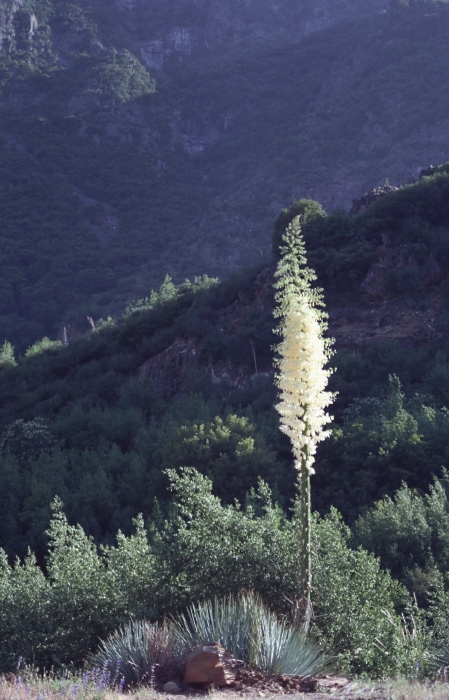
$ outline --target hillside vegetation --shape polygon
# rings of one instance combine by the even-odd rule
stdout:
[[[3,433],[0,477],[2,508],[5,518],[0,543],[10,555],[24,554],[29,544],[42,557],[53,496],[62,497],[68,516],[101,541],[111,541],[118,528],[129,533],[132,519],[141,511],[147,519],[154,514],[156,497],[163,508],[169,497],[164,469],[191,466],[211,478],[215,494],[229,503],[244,496],[262,478],[269,484],[278,503],[289,509],[294,477],[289,447],[277,427],[272,369],[273,332],[271,270],[247,270],[223,283],[206,277],[176,285],[167,277],[158,291],[129,305],[123,316],[102,321],[86,336],[65,344],[44,339],[31,346],[17,362],[11,343],[5,343],[1,352],[0,423]],[[381,196],[357,215],[318,216],[303,227],[310,255],[328,297],[332,332],[338,339],[331,388],[338,390],[333,434],[319,449],[313,495],[315,507],[323,513],[333,504],[351,521],[384,495],[392,496],[402,483],[425,490],[446,464],[448,347],[447,342],[447,193],[449,178],[446,166],[437,168],[418,183]],[[370,311],[380,307],[384,318],[397,302],[410,317],[432,314],[432,333],[400,339],[377,337],[373,326],[370,343],[356,351],[346,343],[344,331],[362,318],[369,331]],[[407,250],[398,263],[387,268],[382,299],[354,301],[374,260],[381,234],[390,236],[389,250]],[[424,271],[429,254],[439,261],[439,279],[427,282]]]

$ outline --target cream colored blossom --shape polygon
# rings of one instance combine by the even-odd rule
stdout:
[[[314,473],[312,465],[314,461],[317,443],[327,437],[329,431],[324,430],[324,426],[330,422],[331,418],[325,410],[332,403],[334,395],[326,389],[331,370],[325,368],[328,357],[325,340],[322,336],[321,327],[316,311],[311,305],[306,295],[298,295],[289,298],[282,328],[283,339],[277,347],[280,358],[278,363],[277,384],[279,388],[279,402],[276,408],[281,417],[281,430],[288,435],[292,443],[296,469],[306,467],[310,475]]]

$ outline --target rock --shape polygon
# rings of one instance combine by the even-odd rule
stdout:
[[[181,691],[180,687],[175,682],[171,681],[169,681],[164,684],[162,688],[163,692],[174,695],[175,694],[179,694]]]
[[[170,392],[175,393],[181,390],[185,386],[184,382],[188,380],[191,371],[198,367],[198,358],[200,350],[199,340],[191,339],[176,339],[171,345],[158,355],[149,359],[139,367],[138,372],[141,379],[151,379],[159,386]]]
[[[384,265],[381,263],[373,263],[361,285],[361,290],[372,299],[378,301],[383,299],[386,297],[388,290],[388,280],[387,276],[390,266]]]
[[[398,188],[389,185],[385,185],[371,190],[365,194],[359,199],[354,199],[352,207],[349,212],[349,215],[354,215],[358,214],[367,209],[370,204],[374,201],[380,197],[390,193],[398,190]]]
[[[317,683],[320,689],[325,689],[327,690],[336,688],[340,689],[348,685],[349,681],[347,678],[338,676],[326,675],[318,679]]]
[[[184,674],[183,682],[187,684],[200,684],[206,686],[210,685],[221,686],[225,686],[235,681],[237,671],[236,666],[237,662],[233,659],[231,654],[227,651],[218,643],[202,645],[193,648],[187,657]]]
[[[377,247],[378,261],[372,264],[361,286],[362,291],[372,299],[377,301],[387,298],[391,292],[389,288],[391,283],[390,271],[396,268],[406,268],[417,271],[419,267],[415,258],[408,250],[406,245],[396,246],[389,245],[388,236],[382,235],[383,244]],[[430,284],[437,284],[442,278],[442,272],[440,267],[431,252],[423,272],[426,281]]]

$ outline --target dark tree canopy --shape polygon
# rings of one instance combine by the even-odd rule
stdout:
[[[283,244],[282,238],[288,226],[296,216],[300,216],[301,227],[302,231],[314,220],[325,217],[326,213],[320,203],[310,199],[302,198],[293,203],[289,208],[282,209],[275,222],[272,244],[272,251],[277,260],[279,257],[279,249]]]

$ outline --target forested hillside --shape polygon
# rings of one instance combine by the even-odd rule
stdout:
[[[329,2],[325,0],[265,4],[263,13],[256,2],[164,3],[154,0],[108,3],[98,1],[2,0],[0,7],[1,60],[0,65],[0,170],[1,248],[0,335],[23,349],[45,334],[55,338],[64,325],[85,331],[87,315],[95,320],[120,311],[131,299],[145,296],[169,274],[177,281],[205,273],[222,278],[231,270],[268,261],[272,223],[279,210],[301,196],[318,199],[329,213],[336,207],[349,208],[351,200],[377,184],[400,184],[417,178],[422,167],[447,160],[447,32],[449,16],[445,2]]]
[[[176,285],[167,277],[159,291],[132,303],[121,316],[103,321],[82,338],[65,343],[41,339],[17,359],[12,344],[5,342],[1,353],[0,420],[2,435],[1,500],[5,518],[0,543],[10,555],[24,553],[28,545],[42,553],[52,498],[57,494],[65,504],[68,515],[101,540],[109,541],[119,527],[127,531],[138,511],[150,518],[157,498],[161,506],[168,500],[166,469],[191,465],[212,478],[214,493],[227,502],[244,498],[260,477],[268,483],[282,507],[289,507],[294,477],[289,446],[279,432],[274,408],[272,286],[273,268],[253,268],[222,282],[206,277]],[[417,184],[398,189],[386,188],[357,214],[325,214],[312,200],[303,200],[279,215],[277,230],[301,209],[309,257],[325,290],[330,317],[330,333],[337,339],[331,388],[338,391],[333,434],[319,449],[313,503],[322,513],[335,505],[350,522],[385,494],[393,495],[403,482],[425,490],[446,464],[448,415],[447,277],[449,270],[447,234],[449,177],[447,165],[434,169]]]

